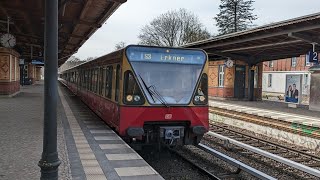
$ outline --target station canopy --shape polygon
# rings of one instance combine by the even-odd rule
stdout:
[[[126,0],[58,0],[59,5],[58,24],[58,40],[59,66],[65,62],[68,58],[70,56],[78,50],[95,31],[103,25],[103,24],[121,4],[126,2]],[[0,35],[8,32],[8,21],[9,23],[9,32],[16,37],[16,45],[14,49],[19,52],[22,58],[30,61],[34,59],[43,59],[44,46],[44,13],[45,5],[43,0],[0,0]]]
[[[316,48],[319,52],[320,38],[320,13],[313,14],[292,19],[262,26],[248,30],[214,37],[209,39],[188,44],[183,47],[204,49],[208,53],[210,60],[221,60],[229,58],[236,60],[242,60],[250,64],[254,64],[265,61],[289,58],[304,54],[313,49],[311,43],[317,43]]]

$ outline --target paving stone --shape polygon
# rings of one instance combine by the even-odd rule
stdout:
[[[142,159],[142,157],[135,153],[129,153],[125,154],[106,154],[107,159],[112,161],[113,160],[131,160],[138,159]]]
[[[157,174],[153,169],[147,166],[143,166],[145,167],[131,167],[119,168],[115,168],[116,172],[120,175],[118,176],[133,176],[146,175],[150,175]]]
[[[27,180],[40,179],[40,169],[37,165],[41,157],[43,138],[43,109],[44,105],[43,94],[44,87],[43,86],[43,82],[39,82],[34,85],[24,86],[21,87],[21,93],[12,98],[1,98],[0,103],[0,145],[1,149],[0,158],[0,180]],[[64,109],[61,109],[60,101],[58,101],[57,132],[57,141],[59,157],[61,163],[59,167],[59,179],[69,180],[71,177],[70,167],[62,124],[62,117],[58,114]]]
[[[118,136],[114,135],[112,136],[95,136],[94,139],[97,140],[119,140],[120,138]]]

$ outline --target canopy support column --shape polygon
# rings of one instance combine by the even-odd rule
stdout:
[[[253,70],[254,65],[250,64],[249,63],[248,82],[249,80],[248,85],[248,97],[249,101],[254,101],[254,68]]]
[[[57,83],[58,55],[58,0],[45,0],[45,17],[44,52],[45,62],[44,85],[44,127],[43,144],[43,148],[42,157],[38,164],[41,169],[41,180],[58,180],[58,166],[60,165],[60,161],[58,157],[57,146],[57,102],[58,98]]]

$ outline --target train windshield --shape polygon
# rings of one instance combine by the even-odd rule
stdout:
[[[206,55],[203,51],[197,50],[176,49],[168,48],[142,47],[140,46],[129,46],[126,51],[127,58],[131,64],[133,69],[142,88],[150,104],[162,104],[166,105],[168,104],[172,105],[176,104],[179,105],[188,104],[190,101],[197,83],[202,70],[206,61]]]

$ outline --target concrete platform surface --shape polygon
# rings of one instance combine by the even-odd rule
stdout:
[[[132,149],[76,97],[69,92],[64,86],[59,85],[58,116],[58,143],[59,157],[62,163],[59,168],[59,179],[85,179],[89,180],[120,179],[164,179],[151,167]],[[1,150],[0,157],[0,180],[23,179],[39,179],[40,175],[40,168],[36,165],[40,159],[42,151],[43,123],[43,81],[34,85],[22,87],[20,94],[12,98],[0,98],[0,146]]]
[[[287,104],[281,103],[258,101],[259,102],[239,101],[233,101],[209,100],[209,106],[229,110],[250,114],[262,117],[272,118],[273,119],[302,124],[315,127],[320,127],[320,112],[314,112],[302,107],[303,108],[292,109],[287,107]]]

